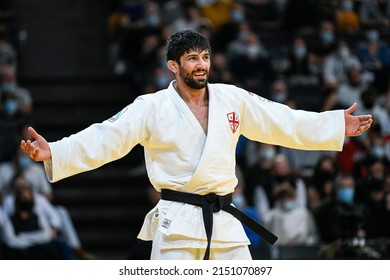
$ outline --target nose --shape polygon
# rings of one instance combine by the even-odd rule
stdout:
[[[199,58],[198,61],[197,66],[198,70],[200,68],[204,69],[205,67],[206,69],[207,63],[203,58]]]

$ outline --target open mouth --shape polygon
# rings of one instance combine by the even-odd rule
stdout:
[[[198,72],[194,73],[194,76],[200,78],[206,78],[206,72]]]

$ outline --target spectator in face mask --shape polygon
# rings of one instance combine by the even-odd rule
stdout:
[[[307,48],[306,43],[304,39],[300,37],[295,37],[291,46],[290,50],[290,54],[288,58],[288,67],[283,73],[287,81],[290,86],[297,85],[318,85],[319,81],[318,77],[315,72],[315,66],[310,57]]]
[[[25,88],[20,86],[17,81],[17,77],[16,68],[10,65],[4,65],[1,69],[0,74],[1,72],[1,90],[6,92],[10,92],[14,94],[18,105],[18,109],[21,113],[26,114],[31,113],[32,109],[32,99],[31,94],[29,90]]]
[[[363,204],[354,203],[355,185],[354,178],[349,174],[339,174],[335,180],[336,194],[334,198],[322,204],[319,208],[315,215],[321,241],[325,243],[330,243],[338,240],[343,241],[348,241],[354,238],[365,238],[365,233],[363,226],[367,214],[366,209]]]
[[[317,230],[314,218],[308,209],[297,205],[295,199],[295,191],[293,187],[287,183],[283,183],[277,187],[274,194],[275,200],[275,205],[269,212],[265,218],[266,224],[271,231],[278,236],[278,239],[274,245],[313,245],[317,243],[318,239]]]
[[[17,190],[15,194],[15,212],[4,221],[4,241],[6,245],[5,254],[4,253],[6,259],[42,260],[53,259],[64,259],[62,253],[54,243],[51,228],[48,221],[45,216],[35,212],[34,209],[34,196],[32,190],[27,186]]]
[[[388,88],[388,81],[387,79],[389,71],[390,63],[390,49],[388,43],[382,40],[380,33],[377,29],[369,29],[365,34],[365,40],[358,43],[356,51],[358,57],[362,63],[363,69],[369,71],[373,73],[375,78],[374,80],[374,84],[380,92],[385,92]]]
[[[354,32],[359,30],[360,23],[359,21],[359,17],[357,13],[354,9],[354,2],[351,0],[342,0],[340,6],[337,10],[335,16],[335,21],[338,31],[343,32]]]
[[[361,104],[360,109],[356,110],[356,113],[363,113],[363,112],[371,114],[376,120],[379,124],[381,128],[382,132],[384,136],[390,135],[390,118],[389,114],[379,103],[379,98],[378,100],[379,95],[378,90],[374,86],[370,86],[361,93],[361,99],[362,103]]]
[[[318,29],[318,37],[317,44],[314,45],[311,51],[312,57],[314,62],[319,70],[321,71],[323,66],[322,66],[324,61],[326,57],[336,50],[336,39],[334,23],[330,21],[322,21]]]
[[[12,179],[15,174],[19,173],[23,175],[28,181],[30,185],[34,192],[44,195],[51,200],[52,198],[52,188],[48,181],[43,168],[42,165],[36,163],[27,156],[18,147],[14,153],[12,161],[8,161],[0,164],[0,192],[4,194],[10,191],[9,187]]]
[[[269,181],[268,179],[263,185],[256,186],[254,194],[254,199],[256,208],[258,212],[261,217],[265,217],[271,208],[275,206],[275,202],[274,193],[278,185],[285,183],[288,183],[294,188],[295,192],[295,201],[298,206],[303,207],[307,207],[307,194],[306,185],[303,179],[298,175],[293,172],[286,157],[282,154],[277,154],[274,159],[270,173]]]
[[[338,175],[335,180],[336,190],[336,196],[334,200],[324,203],[316,214],[316,221],[320,236],[320,241],[324,242],[319,252],[320,259],[381,259],[381,254],[372,248],[365,245],[367,220],[368,220],[369,214],[367,207],[363,204],[358,203],[354,201],[355,191],[355,180],[350,174],[344,173]]]
[[[331,77],[335,77],[339,85],[347,82],[347,69],[354,68],[361,70],[362,66],[358,58],[354,55],[352,53],[346,41],[340,41],[337,46],[337,50],[327,57],[324,62],[323,69],[323,80],[327,80]]]
[[[8,91],[0,92],[0,156],[0,162],[8,161],[12,159],[13,153],[12,154],[13,148],[17,142],[19,129],[23,121],[25,116],[20,112],[18,103],[17,98],[14,92]]]
[[[250,90],[255,91],[259,89],[262,84],[269,86],[269,83],[274,80],[274,74],[268,53],[265,47],[258,36],[250,30],[244,30],[246,29],[240,31],[237,39],[229,44],[228,53],[228,64],[233,75],[237,80],[240,83],[247,86]]]

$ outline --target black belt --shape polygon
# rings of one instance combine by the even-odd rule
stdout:
[[[221,210],[228,212],[261,237],[268,243],[271,245],[275,243],[278,237],[271,232],[259,223],[235,207],[231,205],[232,201],[232,193],[224,196],[219,196],[213,193],[205,195],[200,195],[191,193],[174,191],[166,189],[161,189],[161,198],[165,200],[180,202],[198,206],[202,208],[203,219],[208,243],[205,254],[203,259],[208,261],[210,253],[210,247],[213,223],[213,212],[218,212]]]

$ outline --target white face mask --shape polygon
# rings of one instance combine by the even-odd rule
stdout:
[[[292,200],[287,200],[289,201],[285,201],[282,205],[282,209],[286,211],[290,211],[296,208],[296,202]]]
[[[249,57],[257,57],[259,55],[260,51],[260,47],[257,45],[249,45],[247,49],[247,53]]]
[[[350,56],[350,52],[348,48],[346,47],[340,47],[338,50],[338,52],[339,56],[343,58],[344,59],[349,57]]]

